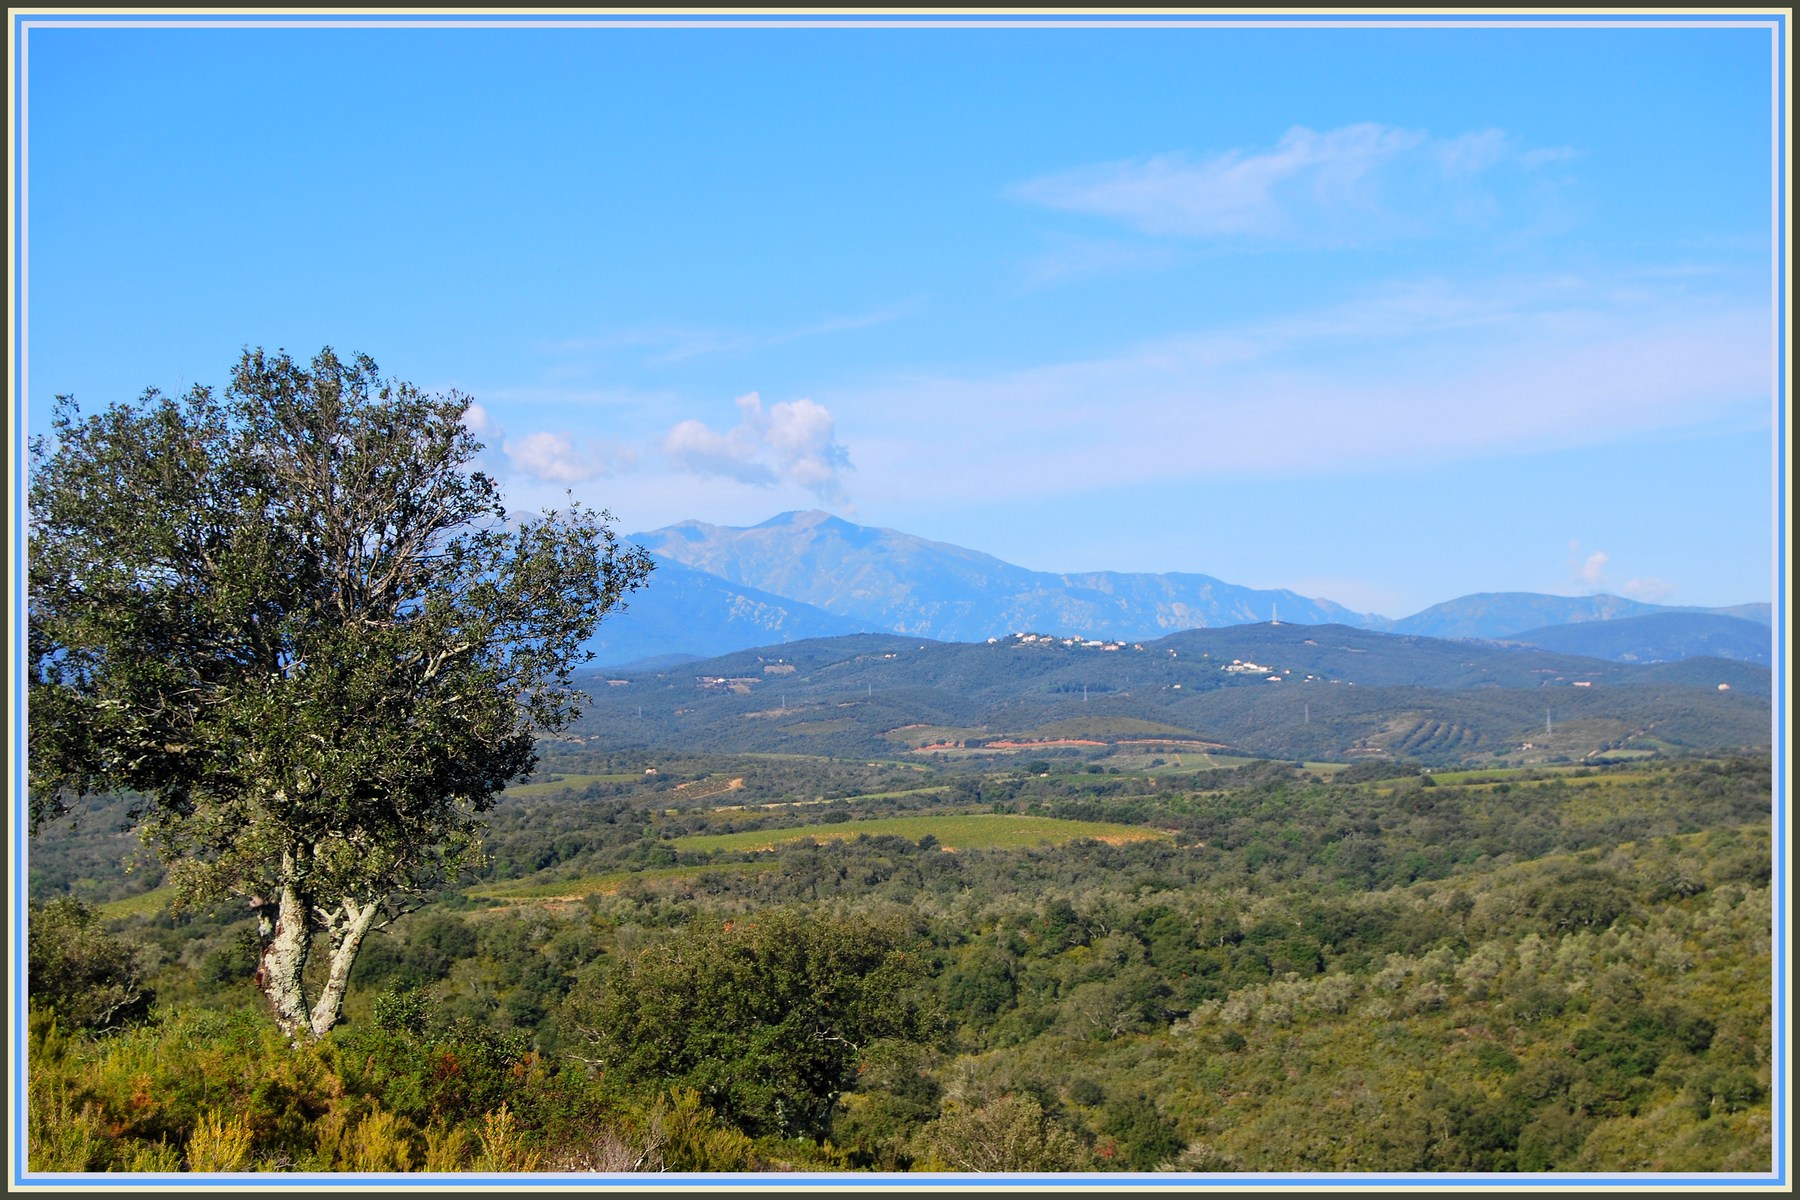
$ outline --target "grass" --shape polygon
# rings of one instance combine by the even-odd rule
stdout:
[[[1012,849],[1064,844],[1084,837],[1115,842],[1168,838],[1169,834],[1140,826],[1007,814],[948,814],[875,819],[713,835],[696,835],[675,839],[671,844],[676,850],[694,852],[767,850],[781,844],[808,841],[852,840],[860,836],[899,836],[915,842],[930,834],[947,850],[980,849]]]
[[[103,920],[116,920],[132,917],[153,915],[163,910],[174,897],[175,889],[173,885],[166,885],[147,892],[94,906],[94,910]]]

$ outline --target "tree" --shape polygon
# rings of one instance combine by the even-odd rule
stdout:
[[[132,946],[106,932],[97,915],[73,896],[63,896],[29,908],[29,1001],[33,1007],[53,1011],[63,1029],[111,1029],[142,1018],[150,1008],[153,994],[144,986]]]
[[[1092,1164],[1092,1154],[1076,1135],[1045,1113],[1037,1101],[1028,1095],[1008,1093],[979,1106],[956,1103],[947,1104],[943,1115],[925,1126],[916,1137],[921,1158],[935,1169],[963,1172],[1059,1172],[1080,1170]]]
[[[617,966],[597,988],[572,996],[569,1010],[576,1024],[595,1042],[599,1065],[612,1077],[651,1088],[694,1088],[708,1106],[753,1134],[824,1134],[836,1099],[853,1085],[873,1043],[880,1039],[919,1040],[929,1033],[933,1017],[915,992],[928,970],[916,947],[922,935],[894,920],[770,909],[736,922],[697,922]]]
[[[536,740],[576,716],[582,698],[569,679],[597,622],[644,582],[652,563],[641,548],[620,546],[604,513],[581,508],[510,522],[493,479],[471,466],[481,447],[462,422],[470,400],[381,379],[366,355],[343,362],[327,347],[306,366],[281,353],[245,352],[223,397],[201,385],[177,400],[155,392],[84,418],[69,397],[59,397],[51,437],[33,439],[29,552],[29,755],[34,829],[84,794],[126,788],[139,798],[134,813],[188,903],[244,896],[258,913],[262,947],[256,979],[289,1039],[321,1036],[337,1022],[352,963],[368,930],[479,857],[479,818],[508,782],[533,767]],[[327,939],[330,967],[309,1012],[301,980],[316,933]]]

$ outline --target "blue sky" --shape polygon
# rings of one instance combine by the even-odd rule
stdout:
[[[243,346],[370,353],[388,374],[474,397],[472,415],[515,508],[554,506],[567,491],[613,512],[623,533],[690,519],[743,526],[803,507],[986,551],[1032,569],[1185,571],[1300,592],[1395,617],[1474,591],[1610,592],[1667,604],[1724,605],[1771,598],[1775,539],[1772,39],[1767,28],[1570,28],[632,29],[34,28],[28,33],[27,188],[27,425],[40,430],[58,392],[90,406],[223,378]]]

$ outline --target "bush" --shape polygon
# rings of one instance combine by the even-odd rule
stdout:
[[[734,922],[694,924],[618,966],[602,983],[571,998],[571,1024],[589,1030],[608,1076],[641,1087],[692,1089],[713,1109],[754,1135],[823,1135],[836,1099],[854,1084],[865,1047],[878,1038],[918,1039],[929,1025],[926,1013],[912,993],[926,973],[915,932],[894,922],[777,910]]]
[[[108,1030],[141,1020],[150,1010],[154,995],[143,985],[133,946],[105,932],[96,914],[74,897],[61,897],[29,909],[29,944],[28,995],[31,1006],[53,1009],[63,1030],[85,1029]]]
[[[976,1107],[955,1106],[923,1129],[918,1137],[919,1159],[934,1170],[982,1172],[1038,1172],[1079,1170],[1091,1166],[1092,1155],[1077,1136],[1047,1115],[1036,1101],[1025,1095],[1010,1094]]]

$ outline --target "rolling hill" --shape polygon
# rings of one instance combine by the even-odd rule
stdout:
[[[1433,763],[1591,759],[1608,754],[1770,745],[1770,672],[1754,664],[1710,657],[1650,666],[1565,655],[1538,648],[1385,634],[1341,625],[1309,626],[1282,622],[1189,631],[1139,643],[1026,635],[960,644],[878,633],[805,641],[731,654],[675,668],[624,674],[593,690],[593,705],[571,734],[634,746],[891,758],[928,753],[984,755],[1052,750],[1098,756],[1163,742],[1264,757],[1342,761],[1384,755]]]
[[[1682,608],[1654,605],[1605,594],[1575,597],[1518,592],[1473,594],[1437,604],[1386,626],[1389,632],[1444,638],[1513,638],[1549,627],[1624,620],[1632,618],[1676,613],[1723,616],[1770,625],[1772,612],[1768,604],[1747,604],[1722,609]]]
[[[1773,665],[1773,630],[1768,624],[1726,615],[1684,612],[1657,612],[1645,615],[1558,625],[1513,634],[1508,640],[1558,652],[1628,662],[1660,662],[1706,656]]]

